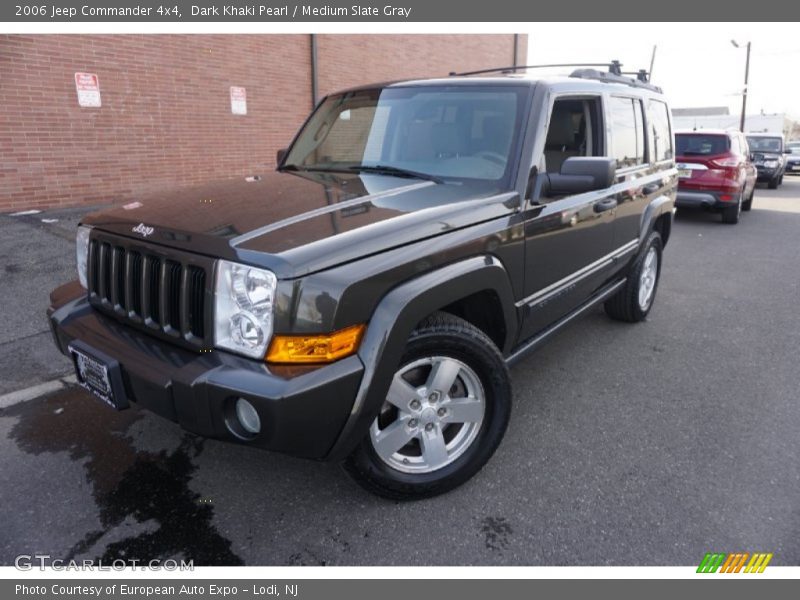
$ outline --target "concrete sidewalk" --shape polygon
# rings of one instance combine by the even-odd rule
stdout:
[[[0,213],[0,254],[3,258],[0,273],[0,316],[4,325],[0,331],[0,395],[24,388],[68,374],[72,369],[68,360],[58,352],[54,346],[46,319],[46,310],[49,304],[49,294],[52,289],[77,277],[75,266],[75,229],[81,216],[100,207],[81,207],[40,212],[36,214],[15,216]]]

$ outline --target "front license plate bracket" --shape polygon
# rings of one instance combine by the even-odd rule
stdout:
[[[68,344],[68,350],[73,362],[78,384],[86,389],[105,404],[117,410],[127,409],[130,405],[125,393],[120,364],[115,359],[79,340],[74,340]]]

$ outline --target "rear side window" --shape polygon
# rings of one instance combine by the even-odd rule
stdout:
[[[609,106],[610,110],[610,121],[613,139],[613,156],[616,160],[618,169],[643,164],[645,153],[644,134],[641,101],[630,98],[611,97]]]
[[[706,156],[722,154],[730,151],[730,144],[728,136],[724,135],[694,134],[680,134],[676,135],[677,154],[681,156]]]
[[[668,160],[674,157],[672,138],[672,133],[670,128],[669,109],[665,103],[657,100],[652,100],[649,102],[650,140],[651,160],[658,162],[659,161]]]
[[[740,141],[740,145],[742,150],[742,154],[746,156],[750,154],[749,144],[748,143],[745,137],[740,135],[739,137]]]
[[[739,155],[743,154],[738,136],[731,136],[731,148],[732,152]]]

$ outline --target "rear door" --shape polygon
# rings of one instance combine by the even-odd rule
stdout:
[[[672,176],[665,174],[674,161],[672,133],[669,110],[666,104],[658,100],[632,96],[628,97],[613,95],[609,103],[611,125],[613,129],[613,156],[618,160],[617,180],[622,189],[618,195],[618,211],[615,223],[614,247],[628,252],[630,257],[634,253],[647,207],[652,203],[671,191]],[[617,268],[623,268],[628,261],[619,261]]]

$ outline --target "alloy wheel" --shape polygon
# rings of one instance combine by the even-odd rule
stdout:
[[[400,368],[394,376],[385,403],[370,429],[372,447],[383,462],[392,468],[405,473],[430,473],[449,465],[462,455],[476,439],[486,412],[486,399],[483,385],[474,370],[464,363],[454,358],[445,356],[431,356],[414,361]]]
[[[646,311],[649,307],[653,299],[658,273],[658,254],[655,247],[650,247],[645,257],[640,277],[638,296],[638,300],[639,306],[642,311]]]

